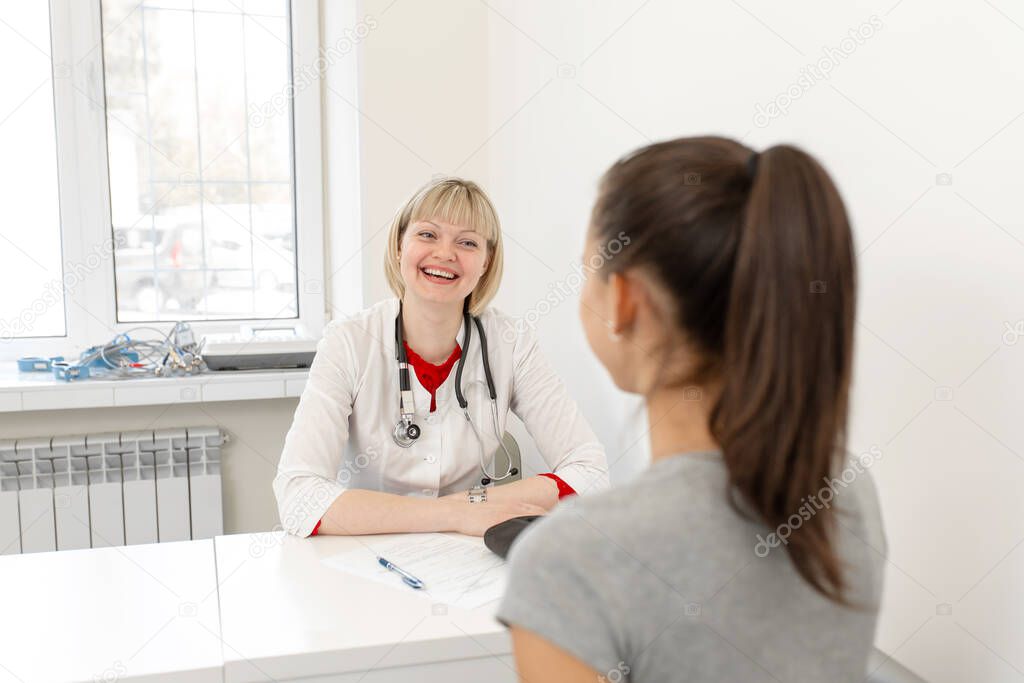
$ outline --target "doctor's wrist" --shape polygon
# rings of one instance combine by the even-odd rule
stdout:
[[[441,530],[462,533],[462,528],[464,524],[465,510],[466,506],[465,499],[465,492],[446,495],[436,500],[439,508],[439,513]]]
[[[553,480],[543,475],[537,475],[531,479],[536,481],[538,486],[542,491],[541,495],[542,499],[539,504],[547,510],[551,510],[557,505],[559,498],[559,491],[557,483]]]
[[[498,503],[523,503],[538,506],[548,511],[554,508],[558,501],[559,495],[557,484],[552,480],[542,476],[533,476],[519,481],[499,486],[488,486],[488,501]]]

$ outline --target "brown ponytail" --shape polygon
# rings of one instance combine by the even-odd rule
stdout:
[[[791,146],[775,146],[759,154],[732,140],[709,137],[680,139],[651,145],[620,160],[605,173],[594,209],[593,227],[605,239],[622,232],[630,238],[629,247],[607,264],[609,273],[631,267],[649,267],[676,301],[676,325],[701,354],[704,363],[687,383],[716,377],[723,389],[710,414],[710,430],[721,446],[732,489],[772,530],[783,525],[824,485],[845,452],[856,286],[852,238],[843,202],[826,172],[811,156]],[[840,562],[833,544],[834,515],[825,507],[801,522],[788,538],[786,549],[797,571],[820,593],[841,602],[844,585]]]

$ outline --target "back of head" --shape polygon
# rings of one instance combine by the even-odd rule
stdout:
[[[701,362],[687,384],[714,379],[722,389],[710,413],[710,430],[721,447],[733,489],[772,529],[783,524],[827,478],[845,452],[856,290],[855,260],[850,228],[842,200],[827,173],[810,155],[790,145],[777,145],[758,154],[738,142],[715,136],[658,142],[626,156],[609,169],[602,180],[591,223],[599,239],[627,235],[629,247],[607,264],[610,273],[640,267],[651,273],[673,300],[674,326],[698,352]],[[788,539],[787,550],[798,572],[820,592],[841,601],[844,580],[832,540],[834,520],[828,509],[802,522]]]

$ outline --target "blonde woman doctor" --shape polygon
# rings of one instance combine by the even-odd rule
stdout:
[[[563,385],[542,356],[534,335],[517,327],[512,319],[488,306],[501,281],[503,252],[499,220],[490,200],[475,183],[447,177],[426,185],[399,210],[389,232],[385,266],[387,279],[396,297],[327,326],[290,428],[273,485],[283,528],[294,535],[454,531],[475,535],[511,517],[546,513],[564,496],[601,491],[608,486],[605,452]],[[524,423],[551,471],[526,478],[507,461],[514,444],[498,442],[505,431],[510,410]]]

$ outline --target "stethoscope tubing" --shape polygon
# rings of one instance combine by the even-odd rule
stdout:
[[[464,331],[463,351],[457,365],[455,387],[456,399],[480,446],[480,468],[484,475],[484,481],[502,481],[514,475],[513,459],[498,430],[497,395],[490,366],[487,339],[481,321],[468,312],[468,297],[463,309]],[[505,474],[500,477],[488,473],[484,457],[484,444],[482,436],[471,418],[468,408],[468,402],[462,391],[462,374],[471,343],[473,325],[480,335],[481,352],[492,417],[492,425],[499,444],[506,456],[507,465]],[[407,355],[405,351],[402,312],[402,303],[399,301],[399,311],[396,321],[396,358],[399,370],[400,406],[400,419],[394,430],[393,437],[397,445],[407,449],[417,440],[421,432],[419,427],[412,421],[415,415]]]

